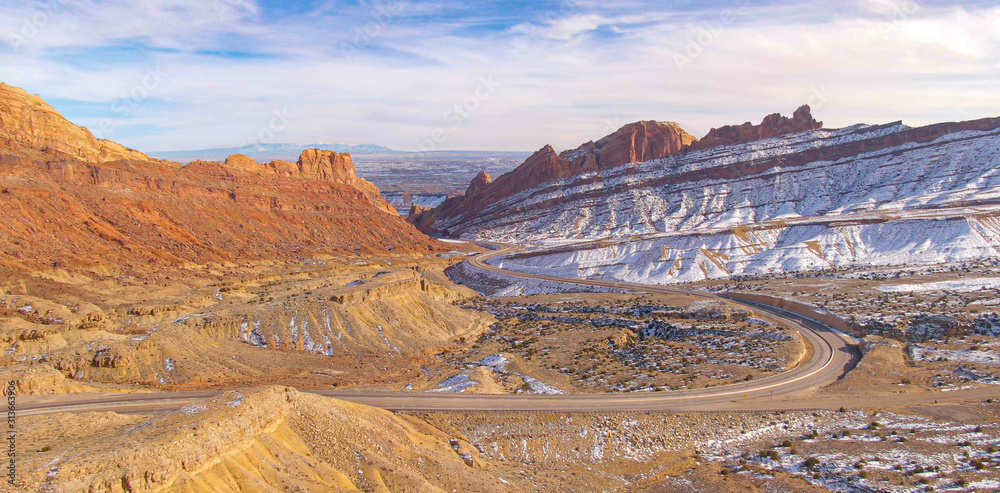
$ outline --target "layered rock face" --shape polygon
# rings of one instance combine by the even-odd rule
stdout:
[[[481,171],[470,184],[466,192],[467,196],[475,195],[492,183],[494,179],[485,171]]]
[[[632,163],[644,162],[677,153],[697,140],[675,123],[650,121],[644,121],[627,125],[616,132],[596,142],[587,143],[575,150],[563,153],[562,157],[572,162],[572,169],[578,172],[598,171]]]
[[[767,115],[760,125],[754,125],[748,122],[741,125],[725,126],[717,129],[713,129],[701,140],[691,145],[689,149],[693,151],[709,149],[720,146],[741,144],[774,137],[820,129],[823,128],[823,123],[815,120],[812,116],[810,107],[806,104],[795,111],[792,118],[785,117],[778,113]]]
[[[552,240],[595,240],[559,250],[502,259],[504,267],[531,272],[657,283],[684,282],[743,275],[853,267],[930,264],[1000,258],[1000,118],[910,128],[900,123],[854,126],[836,130],[816,129],[759,139],[754,137],[819,126],[804,107],[792,119],[769,116],[761,126],[719,128],[684,151],[659,159],[548,181],[487,205],[469,215],[437,217],[434,227],[462,237],[524,243],[545,243]]]
[[[237,154],[228,157],[224,164],[228,167],[253,172],[263,172],[267,169],[258,163],[253,159],[247,156],[241,154]]]
[[[493,181],[488,175],[482,174],[475,179],[464,196],[451,198],[434,210],[411,211],[410,221],[424,231],[430,233],[448,232],[448,226],[455,223],[456,218],[473,216],[493,204],[543,184],[576,176],[582,173],[594,173],[624,165],[660,158],[679,152],[697,140],[674,123],[647,121],[630,124],[597,142],[590,142],[577,149],[560,154],[551,146],[546,146],[527,159],[521,166]]]
[[[350,155],[316,149],[307,149],[301,154],[298,164],[302,176],[306,178],[324,180],[354,186],[357,182],[355,166]]]
[[[267,387],[227,393],[216,399],[161,416],[132,416],[97,412],[87,417],[65,414],[52,418],[26,420],[25,446],[59,450],[58,460],[36,454],[18,464],[23,467],[16,490],[25,491],[179,492],[310,491],[465,491],[488,492],[529,491],[532,484],[500,461],[486,459],[468,440],[459,440],[427,422],[376,409],[298,392],[286,387]],[[512,480],[497,480],[502,475]]]
[[[127,160],[147,162],[153,160],[144,154],[110,141],[96,138],[87,129],[73,125],[39,96],[30,94],[22,89],[0,83],[0,142],[4,149],[15,151],[43,150],[70,158],[95,163],[102,163],[120,160]]]
[[[306,151],[298,163],[258,163],[246,156],[231,156],[226,163],[195,162],[187,166],[154,160],[116,144],[94,139],[89,132],[72,124],[39,99],[11,86],[0,87],[0,143],[0,200],[7,212],[0,219],[0,266],[28,271],[56,264],[141,270],[178,264],[297,257],[306,252],[426,252],[436,244],[400,218],[372,184],[357,177],[350,155],[314,150]]]
[[[396,209],[387,202],[375,185],[358,176],[351,155],[318,149],[306,149],[295,164],[279,160],[268,163],[260,164],[250,157],[240,154],[232,155],[223,163],[225,167],[255,173],[273,174],[281,177],[312,180],[345,185],[360,190],[374,204],[380,209],[393,214],[397,213]],[[188,165],[198,167],[208,165],[221,164],[196,161]]]
[[[357,187],[360,180],[357,176],[354,164],[350,155],[316,149],[307,149],[301,155],[297,163],[290,163],[286,161],[275,161],[268,163],[260,164],[250,157],[240,154],[229,156],[223,164],[227,167],[252,172],[273,174],[284,177],[323,181]],[[193,163],[207,164],[203,161],[196,161]]]

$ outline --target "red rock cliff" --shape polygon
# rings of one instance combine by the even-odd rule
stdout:
[[[681,151],[696,139],[675,123],[665,122],[645,121],[626,125],[614,133],[596,142],[590,142],[577,149],[560,154],[551,146],[546,146],[534,154],[515,170],[489,182],[479,175],[470,186],[465,196],[453,197],[434,210],[411,211],[410,221],[423,231],[431,233],[441,233],[436,227],[437,219],[473,214],[498,201],[547,182],[568,178],[587,172],[597,172],[627,164],[661,158]]]
[[[0,83],[0,144],[6,149],[14,151],[43,151],[89,162],[102,163],[120,160],[145,161],[155,161],[144,154],[111,141],[96,138],[92,133],[85,128],[74,125],[39,96],[30,94],[22,89]]]
[[[118,145],[93,138],[89,132],[70,123],[40,99],[7,85],[0,87],[0,205],[6,213],[0,215],[0,268],[19,272],[44,270],[58,265],[90,272],[168,273],[180,265],[299,259],[309,254],[410,253],[433,251],[440,246],[405,222],[383,199],[374,185],[356,176],[351,156],[315,150],[305,152],[299,163],[274,162],[263,165],[244,155],[231,156],[225,163],[195,162],[186,166],[152,159]]]
[[[682,129],[678,124],[670,122],[643,121],[627,125],[614,133],[596,142],[590,142],[573,151],[566,151],[560,156],[572,162],[572,168],[581,172],[596,171],[613,168],[625,164],[643,162],[664,157],[681,151],[697,139]]]
[[[807,104],[795,110],[792,118],[788,118],[777,113],[769,115],[763,120],[761,124],[756,126],[749,122],[739,125],[726,126],[712,130],[701,140],[691,145],[689,149],[693,151],[708,149],[720,146],[741,144],[758,140],[823,128],[823,123],[815,120],[811,114],[811,109]]]

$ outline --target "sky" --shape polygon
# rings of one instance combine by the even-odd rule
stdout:
[[[630,0],[464,1],[449,0],[321,1],[247,0],[0,0],[0,80],[40,95],[68,118],[101,136],[147,152],[232,147],[262,143],[317,143],[378,144],[401,150],[484,150],[531,151],[548,144],[564,150],[603,136],[628,123],[641,120],[675,121],[699,138],[714,127],[760,120],[769,113],[791,114],[799,105],[810,103],[815,117],[831,127],[902,120],[911,126],[1000,115],[1000,9],[996,1],[858,0],[800,2],[739,0],[675,1]]]

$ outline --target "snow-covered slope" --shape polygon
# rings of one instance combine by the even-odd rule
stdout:
[[[530,254],[502,260],[508,268],[656,283],[680,282],[737,275],[864,265],[925,264],[1000,256],[1000,118],[914,129],[898,123],[879,126],[859,125],[837,130],[817,130],[742,144],[672,155],[665,158],[547,183],[492,204],[474,217],[439,218],[439,226],[461,236],[509,242],[551,244],[573,240],[590,242],[542,254]]]
[[[501,259],[495,263],[511,270],[573,277],[577,276],[645,283],[664,284],[737,276],[861,266],[921,265],[973,260],[1000,256],[1000,220],[994,217],[963,216],[894,220],[866,224],[862,221],[844,224],[822,222],[793,225],[782,223],[703,234],[675,234],[654,238],[586,244]]]

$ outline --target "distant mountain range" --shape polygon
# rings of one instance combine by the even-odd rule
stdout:
[[[229,148],[222,148],[182,151],[150,152],[151,157],[185,163],[197,160],[210,161],[223,161],[229,156],[236,154],[242,154],[251,157],[260,162],[275,160],[292,160],[301,154],[304,150],[314,148],[342,153],[349,153],[353,155],[374,155],[401,154],[401,152],[382,146],[372,144],[352,145],[338,143],[328,144],[307,144],[272,143]]]
[[[402,160],[414,162],[452,160],[475,160],[508,159],[522,160],[529,156],[531,152],[505,151],[448,151],[419,152],[401,151],[374,144],[351,145],[339,143],[327,144],[306,144],[275,143],[237,147],[179,151],[149,152],[150,157],[183,163],[188,163],[196,160],[221,162],[231,155],[242,154],[261,162],[277,160],[295,161],[305,150],[314,148],[341,153],[349,153],[358,161],[383,161],[388,158],[393,161]]]

